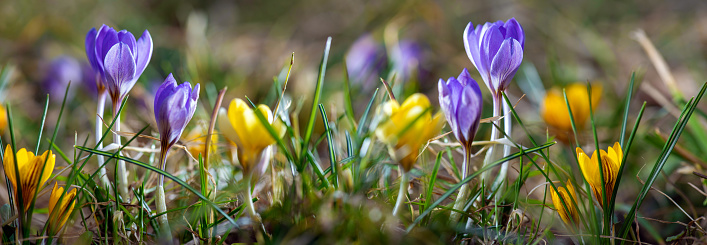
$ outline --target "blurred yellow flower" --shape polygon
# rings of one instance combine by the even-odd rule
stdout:
[[[578,199],[574,187],[569,179],[565,187],[556,186],[559,193],[555,192],[555,188],[550,188],[553,203],[558,213],[562,219],[566,224],[572,224],[577,225],[579,221],[579,214],[576,210],[575,205]],[[565,204],[563,206],[563,199]],[[567,209],[564,208],[566,204]]]
[[[50,176],[54,168],[55,162],[55,155],[50,151],[46,151],[40,156],[35,156],[33,152],[28,151],[24,148],[23,148],[16,152],[17,160],[15,163],[11,147],[9,144],[5,150],[3,163],[6,176],[12,184],[16,199],[15,199],[18,203],[18,185],[15,173],[15,165],[16,163],[20,178],[19,186],[21,187],[22,198],[24,206],[21,210],[27,211],[33,201],[34,196],[39,187],[43,186]],[[41,171],[44,166],[44,172]]]
[[[74,198],[76,195],[76,189],[73,189],[66,194],[62,199],[60,205],[56,206],[64,190],[64,187],[58,187],[57,183],[55,183],[50,198],[48,209],[50,215],[48,222],[48,228],[51,234],[56,234],[66,222],[70,216],[75,204]]]
[[[7,118],[7,114],[6,110],[4,106],[0,105],[0,135],[4,134],[4,132],[7,126],[8,122]]]
[[[200,153],[205,158],[205,143],[208,132],[208,128],[199,125],[194,128],[185,136],[183,136],[184,142],[186,142],[186,146],[191,155],[197,158]],[[210,144],[210,153],[215,152],[217,148],[218,136],[218,132],[214,129],[212,136]]]
[[[441,111],[432,116],[430,101],[424,94],[416,93],[407,98],[401,106],[396,100],[387,101],[379,109],[382,114],[387,117],[378,127],[375,132],[376,136],[383,142],[387,144],[394,145],[396,150],[403,156],[399,161],[406,172],[410,170],[417,159],[419,149],[429,140],[438,134],[442,128],[445,121]]]
[[[235,99],[230,102],[227,114],[227,118],[221,117],[220,128],[221,132],[229,140],[235,143],[238,148],[238,158],[245,172],[250,172],[254,166],[263,150],[267,147],[277,142],[270,134],[265,127],[258,119],[253,109],[244,101],[240,99]],[[278,137],[282,137],[286,131],[286,127],[282,121],[274,116],[268,106],[262,104],[257,106],[257,110],[262,113],[276,132]],[[225,123],[226,118],[229,123]]]
[[[548,91],[544,99],[541,115],[543,119],[546,123],[554,128],[563,132],[572,132],[572,126],[569,112],[561,89],[555,88]],[[587,92],[587,85],[580,83],[575,83],[566,87],[565,89],[577,130],[581,129],[585,126],[586,122],[590,116],[589,96]],[[597,107],[601,97],[602,87],[599,85],[592,85],[592,94],[591,105],[593,109]]]
[[[601,205],[603,206],[602,190],[602,178],[601,173],[603,169],[604,180],[604,184],[607,200],[611,200],[613,193],[613,189],[618,176],[618,172],[623,158],[623,153],[621,147],[617,141],[613,147],[608,147],[608,151],[600,150],[602,168],[600,169],[596,150],[593,154],[591,158],[580,148],[578,146],[576,149],[577,158],[583,175],[592,188],[594,195]]]

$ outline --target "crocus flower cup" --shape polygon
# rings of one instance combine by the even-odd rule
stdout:
[[[553,204],[558,213],[563,221],[567,224],[578,225],[579,219],[579,214],[572,201],[577,202],[577,195],[571,181],[567,181],[566,187],[557,186],[558,194],[554,188],[550,188]]]
[[[62,228],[69,218],[74,207],[75,203],[74,197],[76,196],[76,189],[73,189],[66,194],[62,199],[61,196],[64,191],[64,187],[58,187],[58,183],[55,183],[50,197],[48,209],[50,215],[48,221],[48,227],[50,234],[56,234]],[[61,198],[61,203],[58,202]]]
[[[417,159],[419,149],[429,140],[439,133],[444,123],[443,117],[441,111],[433,115],[431,111],[432,109],[429,99],[423,94],[418,93],[410,96],[401,104],[394,100],[390,100],[381,105],[379,110],[386,119],[379,125],[375,132],[376,136],[384,143],[394,146],[396,152],[403,156],[399,160],[400,165],[407,172],[412,168]]]
[[[520,24],[513,17],[507,21],[488,22],[483,25],[477,25],[475,29],[471,21],[467,26],[464,32],[464,45],[468,56],[481,75],[483,80],[493,95],[498,96],[500,91],[505,91],[520,65],[523,59],[523,53],[525,38],[523,30]]]
[[[598,85],[592,86],[591,101],[585,84],[575,83],[568,86],[565,89],[575,123],[578,130],[583,129],[590,116],[590,100],[592,109],[596,108],[600,101],[602,88]],[[563,95],[560,89],[555,88],[548,91],[543,101],[541,115],[544,121],[550,126],[561,133],[565,133],[572,132],[572,127],[570,115]]]
[[[15,152],[17,159],[16,159],[9,144],[5,149],[3,164],[6,176],[13,186],[15,196],[15,200],[19,200],[19,195],[18,188],[21,188],[22,200],[23,206],[21,210],[25,211],[29,210],[31,204],[34,200],[35,192],[45,184],[54,169],[56,156],[50,151],[46,151],[41,155],[35,156],[34,153],[23,148]],[[19,179],[16,174],[16,170],[19,174]]]
[[[169,149],[178,141],[186,126],[193,116],[196,109],[200,88],[198,82],[193,89],[188,81],[178,85],[172,74],[169,75],[158,89],[155,95],[154,106],[155,117],[160,135],[162,151],[166,154]]]
[[[145,30],[140,38],[136,40],[132,33],[125,30],[118,31],[104,24],[98,31],[94,28],[87,33],[85,44],[86,53],[90,63],[94,70],[100,74],[105,84],[114,103],[120,103],[132,88],[149,63],[153,49],[153,43],[149,32]]]
[[[607,151],[600,149],[601,159],[601,163],[599,162],[599,158],[597,155],[597,151],[594,151],[591,158],[581,148],[577,147],[576,150],[577,157],[582,173],[589,184],[592,187],[594,195],[601,205],[604,206],[604,200],[602,196],[602,184],[608,201],[612,199],[614,186],[618,177],[618,172],[623,160],[623,153],[621,147],[617,141],[613,147],[608,147]],[[602,180],[602,171],[603,173],[603,183]]]
[[[445,115],[447,121],[457,139],[466,150],[470,149],[471,144],[479,126],[483,105],[483,98],[479,87],[476,81],[471,77],[466,67],[457,78],[450,77],[446,82],[440,78],[438,85],[440,106]]]

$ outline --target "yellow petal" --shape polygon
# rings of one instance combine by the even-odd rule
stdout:
[[[217,122],[218,123],[218,127],[222,135],[223,135],[227,138],[226,139],[232,142],[237,145],[241,144],[238,136],[235,130],[231,124],[228,115],[227,110],[223,108],[219,108],[219,114]]]

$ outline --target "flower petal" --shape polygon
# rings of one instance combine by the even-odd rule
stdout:
[[[494,86],[497,91],[505,90],[511,79],[515,74],[523,59],[523,50],[518,41],[510,38],[504,40],[493,58],[491,65],[490,75]]]
[[[137,41],[136,51],[135,53],[137,67],[136,74],[139,77],[143,73],[151,59],[153,51],[153,42],[150,34],[146,29],[142,35]]]
[[[112,96],[117,95],[123,97],[131,88],[134,83],[136,64],[128,46],[123,43],[115,44],[106,55],[104,63],[105,67],[106,78],[108,83],[108,87]]]

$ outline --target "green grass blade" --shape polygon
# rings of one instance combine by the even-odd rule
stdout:
[[[625,151],[623,151],[623,159],[622,159],[612,193],[618,193],[619,186],[622,178],[621,179],[626,164],[625,164],[628,157],[628,154],[636,134],[643,114],[646,106],[646,102],[644,102],[638,115],[631,134],[629,138],[626,146],[621,145]],[[612,217],[614,212],[615,207],[616,195],[614,194],[611,198],[609,205],[610,217]]]
[[[680,135],[685,128],[698,103],[704,94],[707,87],[707,83],[704,83],[700,91],[694,100],[690,100],[684,108],[679,119],[680,119],[675,125],[668,140],[667,140],[655,165],[654,166],[643,187],[639,193],[625,220],[619,233],[616,234],[621,238],[626,238],[633,222],[635,213],[637,212],[651,187],[659,175],[662,169],[667,161],[670,154],[677,143]]]
[[[635,72],[633,72],[631,76],[631,77],[625,100],[624,114],[623,118],[623,122],[621,128],[620,138],[619,143],[621,147],[625,147],[624,145],[624,141],[626,129],[626,126],[628,122],[628,117],[630,105],[631,100],[634,87],[635,77]]]
[[[308,124],[305,133],[301,148],[302,152],[308,151],[309,144],[313,131],[315,123],[316,113],[317,107],[319,103],[320,98],[326,71],[328,58],[331,45],[332,38],[328,36],[326,43],[324,52],[322,56],[321,62],[319,68],[319,72],[316,86],[313,101]],[[304,165],[303,164],[304,159],[302,157],[300,165]]]
[[[122,156],[116,155],[112,153],[101,151],[85,147],[77,146],[77,149],[91,153],[102,155],[107,157],[125,161],[146,169],[157,173],[166,177],[172,180],[194,194],[203,202],[211,206],[218,212],[222,215],[230,222],[238,228],[238,224],[233,219],[228,216],[228,214],[221,209],[198,191],[192,187],[182,180],[158,168],[154,167],[149,164],[145,163],[129,158]]]
[[[547,143],[540,146],[527,149],[517,153],[512,154],[486,166],[471,174],[466,178],[461,181],[448,189],[440,198],[431,205],[414,220],[412,224],[407,227],[406,231],[409,232],[426,216],[430,214],[433,209],[438,206],[449,197],[465,184],[475,178],[482,173],[489,170],[498,165],[511,160],[549,147],[556,143],[552,142],[551,143]]]
[[[325,110],[322,104],[319,104],[319,109],[321,113],[323,124],[324,122],[325,131],[327,139],[329,152],[330,163],[332,167],[333,183],[335,189],[339,188],[339,182],[338,178],[339,174],[338,164],[336,160],[336,155],[334,142],[327,115]]]

